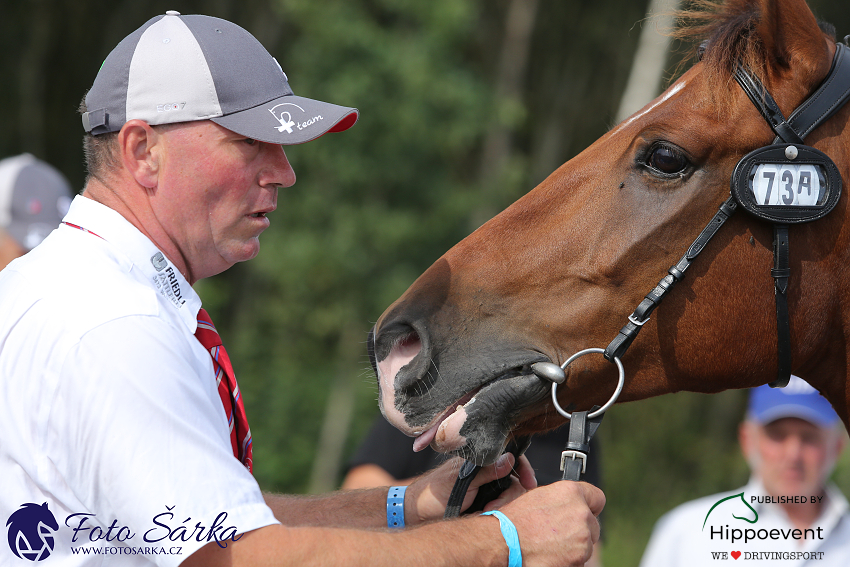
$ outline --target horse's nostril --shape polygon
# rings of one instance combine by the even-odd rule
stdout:
[[[422,346],[420,336],[414,331],[408,335],[400,339],[395,349],[394,349],[399,356],[408,360],[414,358],[419,352]]]
[[[378,334],[374,344],[374,354],[380,380],[383,388],[405,389],[418,382],[427,369],[427,355],[425,359],[425,367],[420,368],[424,362],[417,356],[425,349],[426,343],[425,338],[410,326],[405,324],[398,324],[381,330]]]

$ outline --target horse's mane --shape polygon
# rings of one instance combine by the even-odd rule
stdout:
[[[751,0],[691,0],[688,8],[675,12],[679,26],[673,33],[673,37],[694,44],[692,56],[700,51],[708,86],[714,85],[713,94],[723,100],[727,95],[737,64],[741,63],[764,82],[771,56],[758,32],[762,17],[759,3]],[[831,24],[819,22],[821,30],[825,35],[835,38],[835,29]]]

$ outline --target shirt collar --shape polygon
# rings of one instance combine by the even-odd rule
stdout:
[[[75,225],[90,232],[104,240],[116,254],[124,269],[128,271],[136,269],[143,275],[145,281],[161,295],[193,334],[197,327],[197,315],[201,305],[200,298],[185,278],[161,250],[157,248],[150,240],[118,212],[92,199],[79,195],[74,198],[63,222]],[[62,229],[77,230],[63,225]]]

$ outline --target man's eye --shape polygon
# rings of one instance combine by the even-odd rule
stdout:
[[[257,140],[248,138],[247,138],[243,141],[249,145],[255,145],[257,142]]]

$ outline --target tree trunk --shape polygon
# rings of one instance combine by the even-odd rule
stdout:
[[[363,331],[349,326],[341,335],[337,351],[338,369],[331,385],[327,401],[316,454],[313,463],[309,487],[309,493],[321,493],[335,490],[338,486],[338,476],[341,470],[345,444],[350,431],[355,402],[355,381],[351,370],[356,368],[361,357]]]
[[[524,82],[529,59],[531,39],[537,12],[538,0],[511,0],[506,14],[504,38],[502,43],[496,81],[495,97],[496,115],[492,121],[483,145],[482,157],[479,173],[479,184],[482,191],[489,191],[495,188],[499,195],[505,176],[504,174],[512,153],[511,144],[511,135],[523,113],[523,96]],[[495,214],[496,207],[485,205],[473,214],[473,226],[477,227]],[[491,199],[482,199],[486,203]]]
[[[672,12],[679,8],[679,0],[650,0],[647,17],[644,21],[630,74],[616,117],[618,123],[640,109],[659,94],[661,81],[668,56],[670,40],[669,31],[673,29],[675,22]]]

